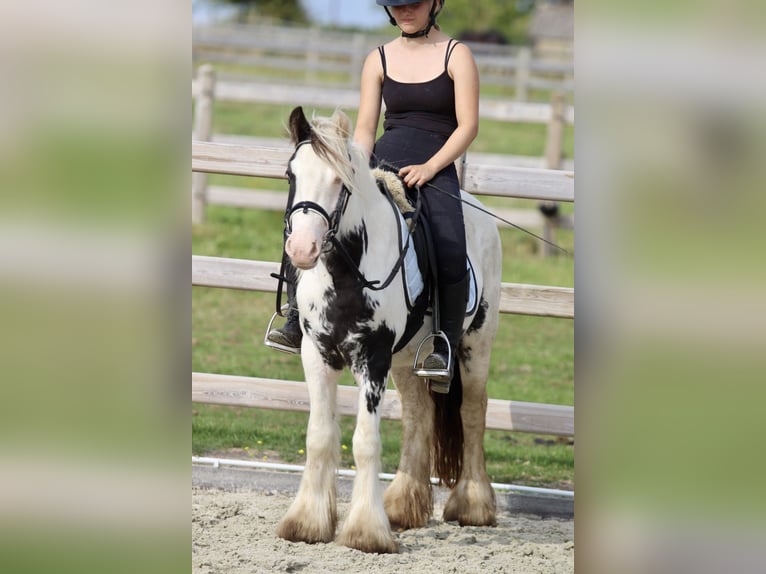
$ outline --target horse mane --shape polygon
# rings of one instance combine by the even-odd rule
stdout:
[[[364,152],[351,139],[351,124],[347,114],[337,109],[331,117],[314,117],[310,120],[311,130],[309,141],[315,153],[321,158],[335,171],[342,183],[351,190],[357,188],[357,175],[370,172]]]

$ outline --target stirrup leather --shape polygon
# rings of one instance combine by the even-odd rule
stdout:
[[[415,375],[436,380],[449,381],[451,375],[449,367],[453,364],[452,349],[449,340],[443,331],[427,335],[419,345],[415,354],[415,358],[413,364],[413,371]],[[447,350],[447,367],[444,369],[429,369],[425,368],[420,360],[420,355],[423,345],[428,341],[437,338],[442,338],[446,344]]]
[[[264,338],[264,345],[275,350],[276,350],[290,354],[300,354],[300,347],[294,347],[275,342],[269,339],[269,335],[272,330],[272,326],[279,314],[280,313],[274,312],[267,326]],[[284,304],[281,308],[282,314],[289,310],[289,304]]]

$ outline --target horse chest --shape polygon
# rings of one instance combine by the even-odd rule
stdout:
[[[353,337],[364,331],[374,328],[376,303],[366,298],[360,289],[337,289],[335,285],[327,285],[310,305],[311,312],[306,316],[313,317],[317,330],[329,335],[336,344],[349,337]]]
[[[345,366],[357,369],[371,369],[384,377],[390,365],[392,351],[395,341],[395,333],[376,312],[380,305],[375,298],[367,295],[360,286],[343,288],[333,283],[312,284],[304,279],[299,299],[305,332],[315,341],[325,363],[339,369]]]

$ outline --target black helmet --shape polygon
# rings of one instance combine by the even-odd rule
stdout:
[[[414,38],[423,36],[427,36],[431,29],[435,24],[436,16],[444,4],[446,0],[433,0],[429,18],[429,22],[426,28],[416,33],[406,33],[402,31],[402,37]],[[383,6],[389,17],[390,24],[396,26],[396,21],[393,17],[387,7],[395,7],[418,3],[420,0],[376,0],[376,4]],[[438,10],[437,8],[437,4],[442,4]]]
[[[376,0],[376,4],[383,6],[401,6],[405,5],[412,4],[419,2],[421,0]]]

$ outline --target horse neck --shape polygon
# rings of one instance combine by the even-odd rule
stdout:
[[[360,255],[359,268],[362,272],[383,270],[394,265],[400,254],[400,234],[404,221],[400,213],[380,191],[369,167],[367,156],[352,144],[345,155],[350,159],[353,174],[350,194],[345,211],[341,217],[338,232],[338,239],[349,238],[353,245],[363,248]],[[361,231],[362,237],[357,236]]]
[[[374,237],[376,245],[385,245],[387,251],[391,251],[391,245],[399,245],[399,229],[404,220],[398,210],[394,210],[389,201],[379,190],[375,181],[371,175],[365,173],[359,175],[356,179],[356,185],[350,197],[347,212],[342,219],[341,233],[346,231],[350,232],[358,228],[363,221],[371,242]],[[400,225],[397,225],[396,217],[402,220]]]

